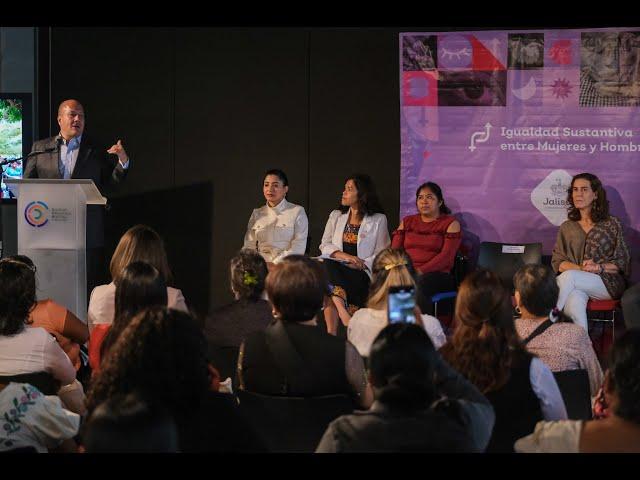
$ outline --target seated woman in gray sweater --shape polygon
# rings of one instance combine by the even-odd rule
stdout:
[[[495,418],[491,404],[473,385],[449,366],[436,351],[427,333],[419,326],[403,323],[394,323],[385,327],[375,339],[370,352],[370,369],[369,380],[373,388],[375,400],[370,409],[339,417],[330,424],[317,448],[316,453],[367,452],[483,452],[489,442]]]
[[[619,219],[609,213],[609,204],[604,187],[598,177],[590,173],[582,173],[574,176],[567,196],[568,218],[560,227],[552,254],[552,266],[558,277],[559,294],[557,307],[576,323],[588,331],[588,323],[586,309],[589,299],[602,300],[619,299],[625,290],[630,272],[630,253],[624,237],[624,229]]]

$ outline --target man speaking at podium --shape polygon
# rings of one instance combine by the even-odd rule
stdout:
[[[106,151],[93,143],[84,133],[85,117],[83,106],[76,100],[70,99],[62,102],[59,106],[57,120],[61,132],[57,135],[34,143],[24,170],[23,178],[60,179],[91,179],[103,195],[117,186],[126,176],[130,161],[120,139]],[[90,292],[97,284],[105,283],[104,274],[104,207],[99,205],[87,205],[86,249],[88,301]]]

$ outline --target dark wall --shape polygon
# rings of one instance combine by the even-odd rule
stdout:
[[[110,255],[115,249],[122,233],[132,226],[140,223],[150,226],[162,235],[174,279],[173,283],[181,288],[192,309],[201,312],[207,311],[210,301],[209,295],[211,284],[209,263],[211,238],[211,222],[202,222],[201,218],[212,218],[212,183],[193,183],[187,186],[121,196],[110,200],[111,207],[107,213],[105,230],[109,233],[106,239],[106,248]],[[162,207],[174,204],[176,195],[180,197],[181,207],[179,211]],[[108,275],[108,265],[105,265],[105,275]],[[193,252],[204,252],[198,256]],[[188,212],[182,215],[181,211]]]
[[[311,33],[309,92],[310,160],[310,231],[314,248],[312,254],[319,254],[318,247],[330,211],[338,206],[346,175],[357,172],[369,173],[375,181],[391,230],[397,226],[399,212],[400,128],[398,54],[397,32],[385,30],[330,30]]]
[[[184,290],[186,300],[208,298],[208,305],[195,301],[200,311],[231,300],[228,290],[228,260],[241,247],[250,211],[264,202],[261,191],[262,174],[267,168],[282,167],[290,178],[289,199],[306,207],[310,219],[311,253],[315,256],[329,211],[338,203],[345,176],[358,170],[374,176],[392,229],[398,222],[399,194],[399,170],[398,29],[213,28],[53,28],[51,38],[51,99],[54,110],[64,98],[77,98],[84,104],[87,117],[86,133],[96,135],[107,147],[120,138],[132,159],[132,170],[121,191],[113,196],[120,210],[130,200],[132,205],[156,205],[170,217],[188,216],[197,219],[177,231],[164,221],[155,225],[167,241],[180,242],[180,248],[170,248],[176,285]],[[130,214],[123,222],[110,222],[110,246],[135,219]],[[210,181],[210,195],[180,195],[181,189]],[[162,202],[142,201],[141,194],[162,198]],[[202,234],[210,236],[207,248]],[[166,194],[176,188],[176,196]],[[198,241],[188,242],[193,234]]]
[[[264,202],[261,185],[263,171],[276,166],[286,170],[291,184],[289,199],[306,207],[308,161],[307,156],[307,35],[304,31],[185,29],[177,31],[176,47],[175,124],[174,135],[176,152],[175,163],[177,185],[186,185],[204,178],[213,182],[213,236],[209,247],[211,252],[212,306],[231,299],[228,290],[228,261],[241,246],[251,209]]]

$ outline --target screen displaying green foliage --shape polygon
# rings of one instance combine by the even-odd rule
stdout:
[[[23,108],[22,101],[18,99],[0,99],[0,161],[8,159],[13,159],[21,157],[23,152],[22,146],[23,134]],[[21,178],[22,174],[22,161],[19,160],[3,166],[2,178],[10,177],[17,178]],[[8,197],[6,186],[3,180],[1,185],[2,193],[2,197]]]

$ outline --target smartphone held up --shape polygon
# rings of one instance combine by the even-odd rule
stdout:
[[[395,323],[399,322],[410,323],[416,323],[415,309],[416,303],[416,294],[414,286],[397,286],[389,288],[388,301],[388,319],[389,323]]]

